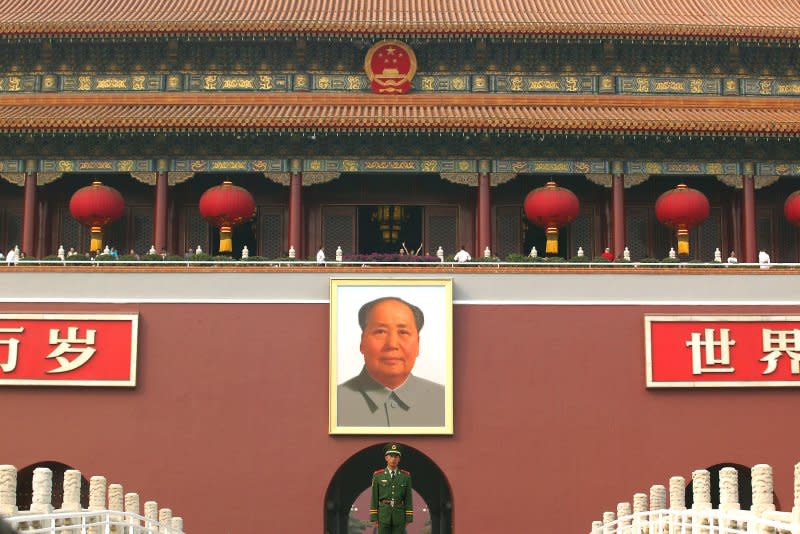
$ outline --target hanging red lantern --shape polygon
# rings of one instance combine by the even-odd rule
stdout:
[[[709,202],[704,194],[684,184],[679,184],[676,188],[668,191],[659,196],[655,204],[656,217],[662,224],[677,231],[678,255],[689,255],[689,229],[702,223],[709,215],[710,209]]]
[[[255,202],[252,195],[243,188],[233,185],[231,181],[226,180],[221,185],[210,188],[201,197],[199,203],[199,210],[201,215],[212,224],[220,228],[219,253],[232,253],[232,227],[250,219],[254,216]]]
[[[555,255],[558,251],[558,228],[565,226],[574,220],[579,215],[579,201],[576,195],[570,190],[557,186],[555,182],[551,181],[544,186],[529,192],[524,201],[524,210],[527,218],[535,224],[546,229],[546,253]]]
[[[90,251],[95,252],[102,250],[103,240],[103,227],[117,220],[123,215],[125,206],[123,196],[115,189],[104,185],[99,181],[95,181],[90,185],[80,189],[73,194],[70,200],[70,212],[73,218],[83,224],[90,227],[91,233]]]
[[[796,191],[789,196],[785,202],[784,207],[784,213],[788,222],[796,226],[800,226],[800,191]]]

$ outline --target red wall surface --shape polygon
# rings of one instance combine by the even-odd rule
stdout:
[[[781,505],[791,508],[791,466],[800,459],[796,415],[800,402],[797,389],[651,390],[645,389],[643,316],[647,313],[799,314],[793,307],[460,305],[454,306],[454,436],[402,436],[398,440],[425,453],[445,472],[453,494],[455,532],[501,531],[501,525],[529,532],[588,532],[592,520],[654,484],[666,484],[671,475],[690,477],[692,470],[724,462],[744,464],[769,463],[775,468],[775,492]],[[2,304],[0,312],[136,312],[140,313],[138,384],[134,389],[2,387],[0,391],[4,430],[0,445],[0,462],[22,467],[44,460],[61,461],[89,475],[100,474],[184,517],[187,533],[204,534],[268,532],[323,532],[325,490],[338,467],[361,449],[387,440],[380,436],[328,436],[328,306],[324,304]]]

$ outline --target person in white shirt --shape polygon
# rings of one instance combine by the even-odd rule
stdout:
[[[731,252],[727,260],[727,263],[732,264],[738,263],[738,260],[736,256],[734,251],[731,251]]]
[[[11,248],[8,252],[6,256],[6,263],[10,265],[17,262],[16,253],[15,249]]]
[[[318,251],[316,257],[317,264],[318,263],[324,263],[326,258],[325,255],[324,248],[321,247]]]
[[[466,251],[464,246],[462,245],[461,249],[455,254],[454,259],[457,262],[461,263],[471,261],[471,255]]]

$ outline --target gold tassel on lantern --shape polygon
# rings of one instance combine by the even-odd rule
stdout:
[[[687,227],[682,227],[677,230],[678,249],[676,253],[680,256],[689,255],[689,231]]]
[[[554,226],[548,226],[546,229],[546,254],[558,254],[558,228]]]
[[[91,226],[91,231],[90,252],[98,252],[102,251],[103,241],[103,236],[102,227],[98,226]]]
[[[220,226],[220,232],[219,253],[232,253],[232,226]]]

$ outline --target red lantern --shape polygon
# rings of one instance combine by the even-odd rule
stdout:
[[[91,235],[90,250],[93,252],[101,250],[103,237],[102,231],[104,226],[120,218],[124,212],[124,200],[121,194],[115,189],[104,185],[99,181],[95,181],[89,186],[83,187],[74,193],[70,200],[70,213],[74,219],[91,228]]]
[[[700,224],[708,217],[710,210],[708,199],[700,192],[683,184],[679,184],[676,188],[663,193],[657,200],[655,204],[656,217],[661,223],[670,228],[677,230],[678,248],[678,255],[689,255],[689,244],[688,237],[689,229]]]
[[[789,196],[785,202],[784,207],[784,213],[788,222],[796,226],[800,226],[800,191],[796,191]]]
[[[221,185],[210,188],[201,197],[199,203],[200,214],[212,224],[220,228],[220,236],[219,253],[232,252],[232,227],[252,218],[255,210],[255,203],[251,194],[243,188],[234,185],[229,181],[224,181]]]
[[[527,218],[533,223],[546,229],[546,253],[553,254],[558,253],[558,228],[566,225],[573,221],[579,214],[579,202],[577,196],[569,190],[558,186],[551,180],[543,187],[538,188],[528,193],[524,202],[524,210]]]

